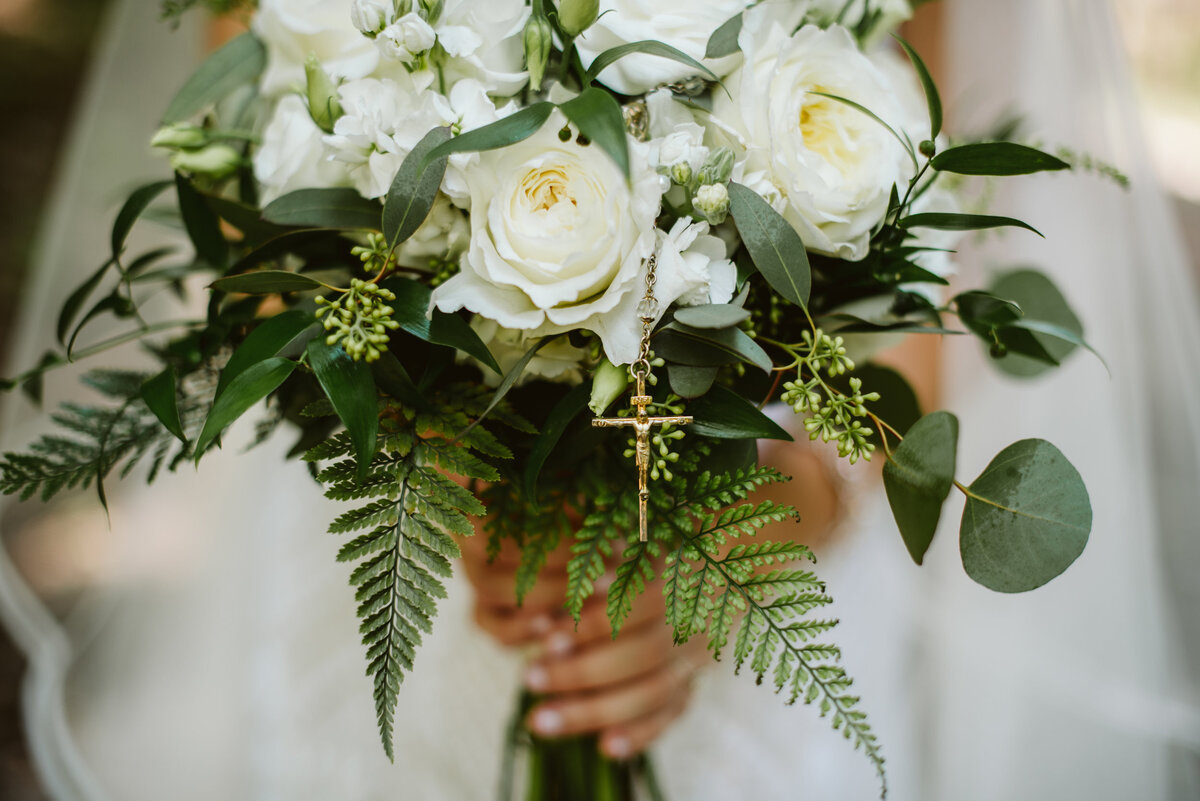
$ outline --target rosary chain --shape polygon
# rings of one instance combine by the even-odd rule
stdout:
[[[635,380],[639,379],[645,381],[651,372],[650,357],[650,348],[651,336],[657,312],[657,301],[654,294],[657,260],[656,254],[651,254],[648,260],[644,296],[638,307],[638,312],[642,325],[642,335],[638,360],[630,368],[630,373]]]

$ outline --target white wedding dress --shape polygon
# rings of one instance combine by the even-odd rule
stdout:
[[[1147,179],[1127,195],[1085,177],[1025,180],[996,210],[1028,217],[1050,235],[1019,254],[1053,268],[1113,368],[1112,382],[1095,362],[1076,356],[1059,377],[1030,392],[991,378],[971,343],[953,343],[946,386],[987,387],[986,392],[954,392],[946,405],[963,413],[963,476],[1017,436],[1044,435],[1058,443],[1080,468],[1093,492],[1097,524],[1085,557],[1051,587],[1023,597],[998,597],[963,578],[948,524],[923,570],[911,565],[878,491],[868,489],[837,545],[819,563],[843,623],[835,633],[888,757],[892,799],[1179,799],[1192,797],[1200,730],[1184,645],[1200,647],[1196,632],[1172,629],[1199,562],[1191,518],[1154,519],[1155,489],[1172,501],[1195,504],[1198,364],[1180,343],[1200,342],[1194,293],[1161,197]],[[516,695],[520,659],[495,647],[469,623],[470,588],[456,581],[401,693],[394,766],[380,749],[345,567],[332,559],[339,541],[323,532],[336,507],[321,500],[302,466],[282,462],[285,441],[245,454],[231,441],[197,472],[185,468],[148,491],[131,484],[114,496],[108,556],[91,589],[60,626],[30,594],[5,558],[0,560],[0,610],[30,660],[24,706],[36,768],[54,798],[69,801],[342,799],[469,800],[495,798],[503,731]],[[13,364],[30,364],[48,338],[63,287],[77,283],[105,240],[109,188],[159,176],[164,167],[140,146],[168,95],[198,58],[200,31],[191,27],[169,37],[156,30],[152,0],[118,0],[113,5],[48,223]],[[1008,100],[1064,127],[1039,129],[1148,177],[1124,121],[1131,102],[1102,4],[1062,0],[951,0],[957,85],[947,96]],[[879,792],[870,765],[808,708],[787,708],[771,692],[720,663],[701,676],[692,706],[654,750],[668,797],[677,800],[873,799]],[[5,399],[1,445],[20,448],[35,429],[36,414],[15,397]],[[995,71],[1019,51],[1028,74]],[[1151,414],[1161,408],[1172,427],[1160,433]],[[1011,262],[1019,240],[1012,236],[998,253]],[[49,388],[62,397],[72,381],[58,376]]]

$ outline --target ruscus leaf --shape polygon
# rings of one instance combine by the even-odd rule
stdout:
[[[186,437],[181,420],[177,402],[175,369],[169,365],[164,371],[149,379],[142,385],[141,394],[142,399],[163,425],[181,441],[186,442]]]
[[[715,385],[708,393],[689,404],[689,412],[695,419],[688,430],[703,436],[721,439],[773,439],[790,441],[794,438],[773,420],[755,407],[755,405],[740,395],[720,385]]]
[[[281,312],[259,324],[236,349],[222,371],[218,380],[214,398],[219,398],[231,381],[251,366],[279,354],[282,349],[310,328],[314,334],[319,328],[320,324],[311,313],[297,309]]]
[[[1043,237],[1041,232],[1021,220],[1001,216],[949,213],[917,213],[901,219],[898,224],[902,229],[922,227],[940,230],[959,231],[982,230],[1003,227],[1019,227]]]
[[[1010,142],[989,142],[963,145],[943,151],[932,159],[931,166],[940,171],[968,175],[999,176],[1011,176],[1070,169],[1070,165],[1061,159],[1034,148]]]
[[[930,140],[936,140],[941,131],[943,123],[943,109],[939,93],[935,83],[927,67],[917,52],[909,43],[899,36],[894,37],[905,51],[917,72],[925,94],[930,118]]]
[[[317,336],[309,341],[306,351],[308,362],[335,411],[347,430],[353,443],[359,481],[365,479],[375,452],[378,432],[378,395],[370,365],[363,361],[355,361],[339,346],[328,346],[322,337]]]
[[[171,101],[162,117],[165,124],[185,120],[221,99],[240,86],[255,82],[266,66],[267,56],[265,47],[252,33],[245,33],[235,38],[212,54],[192,75]]]
[[[611,48],[601,53],[593,60],[586,73],[588,80],[596,80],[603,70],[625,56],[638,53],[654,56],[674,61],[696,69],[698,74],[703,74],[715,83],[720,79],[700,62],[676,48],[656,40],[642,40]]]
[[[195,454],[197,462],[208,447],[222,431],[257,403],[280,386],[291,375],[297,363],[282,357],[274,357],[262,361],[248,368],[230,383],[220,398],[215,401],[206,419],[196,443]]]

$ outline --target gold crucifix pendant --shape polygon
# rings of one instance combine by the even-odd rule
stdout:
[[[652,397],[646,394],[644,373],[637,373],[636,378],[636,392],[631,399],[631,404],[635,411],[634,417],[616,418],[596,418],[592,420],[593,427],[623,427],[632,426],[635,434],[635,462],[638,472],[639,500],[639,540],[645,542],[648,538],[648,518],[649,476],[651,456],[650,449],[650,435],[652,426],[669,424],[684,425],[692,424],[693,420],[692,416],[671,416],[655,417],[647,414],[646,406],[652,402]]]

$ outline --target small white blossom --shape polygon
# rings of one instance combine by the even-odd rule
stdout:
[[[717,224],[724,221],[729,209],[729,196],[725,184],[711,184],[700,186],[696,191],[693,203],[695,209],[704,216],[710,223]]]
[[[435,44],[437,37],[432,26],[416,12],[410,12],[384,28],[376,40],[383,52],[388,56],[405,64],[412,64],[420,56],[428,52]]]
[[[374,36],[384,29],[390,22],[393,10],[392,0],[354,0],[351,10],[351,21],[358,30],[365,35]]]

